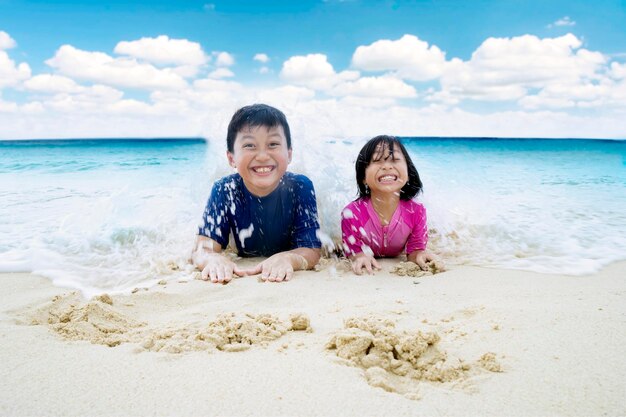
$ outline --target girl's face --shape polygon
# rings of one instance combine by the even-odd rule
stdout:
[[[379,194],[387,194],[394,193],[399,196],[401,190],[408,180],[408,170],[406,161],[401,151],[396,146],[392,154],[387,145],[381,142],[377,147],[365,171],[365,182],[371,190],[372,195]]]

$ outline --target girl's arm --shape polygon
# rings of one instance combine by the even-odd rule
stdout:
[[[362,274],[363,268],[369,274],[373,274],[375,270],[381,270],[380,266],[370,251],[364,251],[364,248],[370,249],[364,243],[361,236],[361,232],[363,229],[358,206],[351,202],[342,212],[342,218],[341,222],[343,247],[345,255],[351,260],[353,272],[358,275]]]

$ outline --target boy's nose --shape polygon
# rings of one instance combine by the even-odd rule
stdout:
[[[265,160],[269,159],[269,156],[266,150],[262,149],[257,152],[256,157],[257,160]]]

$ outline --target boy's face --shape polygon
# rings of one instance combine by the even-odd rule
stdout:
[[[283,128],[279,125],[275,127],[260,126],[254,127],[245,127],[237,133],[234,143],[233,152],[227,152],[227,156],[231,166],[235,167],[242,178],[247,189],[253,194],[260,197],[268,195],[277,187],[291,160],[292,151],[288,147]]]

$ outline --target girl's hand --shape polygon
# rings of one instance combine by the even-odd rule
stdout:
[[[373,274],[375,270],[380,270],[381,268],[380,266],[373,256],[370,256],[363,253],[359,253],[352,258],[352,268],[354,273],[361,276],[364,267],[368,274]]]
[[[429,267],[428,267],[427,263],[432,262],[438,259],[432,254],[426,251],[417,250],[408,255],[408,260],[418,265],[422,271],[428,271]],[[441,264],[441,269],[444,270],[443,264]]]

